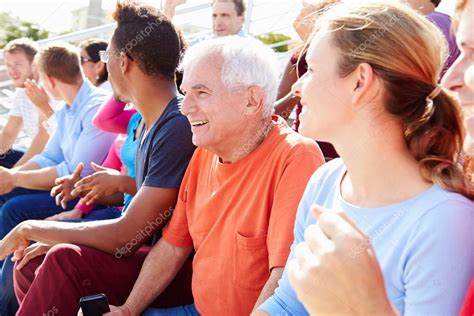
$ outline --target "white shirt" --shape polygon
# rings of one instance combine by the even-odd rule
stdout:
[[[23,124],[23,130],[28,137],[32,139],[37,135],[38,131],[38,124],[39,116],[38,111],[34,105],[27,96],[24,88],[16,88],[15,92],[12,99],[12,107],[9,113],[10,116],[14,116],[22,118]]]

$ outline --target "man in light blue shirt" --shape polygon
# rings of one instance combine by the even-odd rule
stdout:
[[[38,57],[39,75],[45,89],[52,98],[64,101],[65,105],[56,114],[58,128],[47,144],[43,152],[35,156],[20,168],[14,169],[6,169],[0,166],[0,239],[19,223],[29,219],[43,219],[63,211],[61,207],[56,205],[54,198],[50,196],[49,191],[55,183],[56,178],[71,174],[80,162],[84,163],[83,177],[92,173],[91,162],[99,164],[104,160],[116,135],[98,130],[92,123],[92,119],[101,104],[110,97],[105,91],[96,88],[84,78],[80,66],[79,55],[73,46],[56,44],[41,50]],[[13,264],[8,257],[4,262],[1,273],[0,296],[0,314],[10,315],[15,313],[17,306],[11,283]],[[68,202],[68,209],[73,207],[78,199]]]

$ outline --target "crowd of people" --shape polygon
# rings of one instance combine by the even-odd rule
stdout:
[[[176,8],[186,0],[166,0],[163,10],[129,0],[118,0],[112,16],[117,25],[110,40],[90,39],[79,44],[53,43],[40,48],[33,41],[24,38],[11,41],[4,49],[5,66],[16,89],[7,123],[0,135],[0,315],[78,315],[80,298],[102,293],[107,296],[111,315],[464,315],[474,315],[474,12],[474,0],[457,0],[454,18],[436,11],[441,0],[394,1],[367,0],[351,2],[324,0],[304,5],[293,25],[301,41],[282,70],[272,49],[244,33],[245,3],[241,0],[212,0],[213,36],[195,38],[188,42],[172,21]],[[22,129],[33,141],[25,152],[11,148]],[[294,110],[297,118],[291,127],[286,120]]]

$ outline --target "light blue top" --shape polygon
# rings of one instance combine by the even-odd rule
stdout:
[[[295,245],[303,241],[305,228],[316,222],[310,211],[311,205],[316,204],[326,208],[345,211],[369,237],[373,246],[384,275],[385,287],[391,302],[402,315],[457,315],[461,306],[470,281],[474,274],[474,203],[460,194],[449,192],[435,185],[418,196],[398,204],[377,208],[361,208],[345,202],[340,194],[340,183],[346,169],[341,159],[336,159],[319,168],[310,180],[298,208],[294,233],[295,237],[290,256],[292,259]],[[297,298],[291,286],[286,269],[274,295],[261,305],[260,309],[266,310],[270,315],[304,315],[308,314]]]
[[[120,155],[121,155],[121,159],[126,168],[128,176],[135,178],[135,159],[137,151],[139,137],[135,138],[135,132],[142,118],[142,116],[137,111],[130,119],[127,130],[127,137],[122,145]],[[124,203],[123,212],[125,212],[133,197],[129,194],[125,193],[124,196]]]
[[[116,135],[99,130],[92,123],[92,119],[101,104],[111,97],[106,91],[94,87],[89,81],[85,80],[72,104],[69,106],[65,104],[60,110],[55,113],[58,127],[41,154],[36,155],[30,160],[42,168],[55,166],[58,174],[61,177],[72,173],[76,167],[80,162],[84,162],[84,169],[81,176],[92,174],[93,170],[89,163],[93,162],[100,164],[104,160]]]

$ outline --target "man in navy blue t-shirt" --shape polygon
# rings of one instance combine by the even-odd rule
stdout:
[[[95,222],[71,223],[44,221],[30,221],[20,224],[0,242],[0,258],[18,249],[24,249],[30,240],[44,242],[50,246],[34,246],[32,255],[23,261],[42,254],[51,246],[56,245],[49,250],[46,257],[37,257],[20,270],[15,272],[15,291],[20,302],[19,315],[48,314],[52,307],[65,315],[75,314],[80,297],[104,292],[112,305],[123,304],[138,276],[145,258],[150,248],[145,245],[155,234],[160,235],[162,229],[171,216],[177,197],[180,184],[194,149],[189,121],[179,112],[183,97],[178,94],[175,82],[175,74],[182,48],[178,33],[170,21],[160,12],[154,8],[133,3],[118,3],[113,15],[117,25],[107,51],[101,52],[101,59],[106,63],[115,99],[133,103],[143,119],[144,127],[140,134],[139,145],[136,157],[136,178],[138,191],[122,218]],[[191,284],[191,260],[187,263],[165,292],[151,305],[161,307],[167,307],[192,303]],[[22,259],[21,251],[15,254]],[[143,35],[139,30],[148,30]]]

